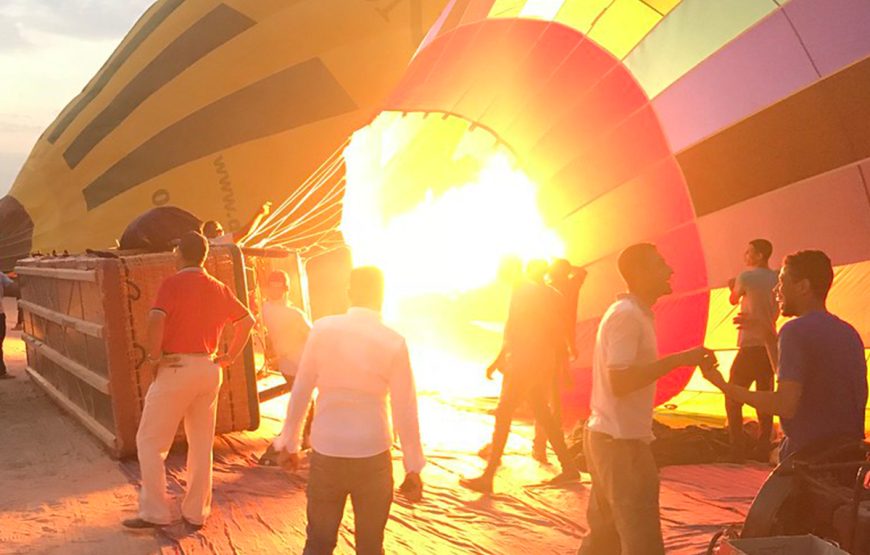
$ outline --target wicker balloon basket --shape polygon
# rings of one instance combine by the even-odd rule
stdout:
[[[154,377],[145,360],[144,346],[148,315],[161,282],[176,272],[172,253],[130,254],[119,253],[118,257],[82,256],[20,260],[15,269],[22,279],[21,303],[25,319],[24,336],[27,352],[27,373],[58,404],[72,415],[107,446],[113,456],[124,457],[136,454],[135,438],[146,392]],[[217,433],[257,429],[259,423],[259,406],[253,348],[249,343],[240,359],[225,371],[218,407]],[[208,272],[226,284],[247,306],[248,292],[244,259],[238,247],[230,245],[213,247],[205,265]],[[229,341],[228,332],[221,341]]]

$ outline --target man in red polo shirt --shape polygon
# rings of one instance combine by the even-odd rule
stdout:
[[[169,524],[172,520],[167,498],[164,461],[182,418],[188,445],[188,488],[181,507],[182,518],[193,528],[200,529],[210,511],[212,483],[212,452],[218,395],[222,380],[222,368],[232,364],[246,344],[254,321],[249,311],[224,284],[208,274],[202,266],[208,252],[208,241],[195,231],[183,235],[175,252],[179,271],[162,284],[150,314],[147,337],[147,363],[156,366],[156,376],[147,393],[137,436],[138,457],[142,474],[138,518],[125,520],[123,524],[130,528],[150,528]],[[233,338],[226,352],[218,354],[218,341],[225,324],[233,325]]]

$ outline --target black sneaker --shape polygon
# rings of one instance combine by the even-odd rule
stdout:
[[[491,494],[493,491],[493,479],[485,476],[480,476],[480,477],[468,479],[468,478],[459,479],[459,484],[463,487],[473,491],[485,494]]]
[[[122,525],[127,528],[134,529],[149,529],[162,527],[163,525],[155,523],[139,518],[134,518],[122,521]]]
[[[559,485],[571,483],[580,481],[580,474],[578,470],[574,469],[570,469],[568,470],[564,470],[559,474],[548,481],[547,480],[547,484],[552,485]]]

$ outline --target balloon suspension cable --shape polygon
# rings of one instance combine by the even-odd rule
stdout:
[[[337,232],[340,222],[342,201],[346,183],[343,152],[350,140],[347,140],[337,149],[286,199],[254,228],[244,242],[243,246],[260,248],[295,245],[299,248],[318,248],[320,244],[329,234]]]
[[[335,173],[341,169],[343,161],[341,157],[342,150],[338,149],[326,161],[269,216],[261,224],[252,235],[270,235],[273,230],[283,228],[288,219],[293,216],[296,210],[302,207],[307,197],[322,186],[324,182],[329,180]]]

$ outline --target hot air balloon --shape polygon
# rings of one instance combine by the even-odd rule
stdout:
[[[395,85],[429,27],[447,2],[436,0],[344,0],[257,0],[159,0],[145,13],[90,82],[39,139],[7,196],[0,201],[0,267],[7,270],[30,250],[70,252],[109,247],[131,220],[153,206],[174,205],[194,213],[201,219],[218,219],[231,231],[250,217],[265,200],[283,200],[353,131],[371,118],[373,109]]]
[[[748,240],[764,236],[775,244],[775,258],[806,247],[825,250],[836,264],[836,280],[830,302],[833,311],[857,327],[870,345],[870,78],[870,3],[860,0],[644,0],[454,0],[443,12],[397,87],[384,103],[381,115],[354,136],[346,152],[347,178],[343,230],[355,253],[382,265],[398,264],[407,275],[404,286],[427,291],[431,260],[466,268],[492,253],[505,254],[518,245],[526,256],[565,256],[590,271],[581,293],[577,330],[580,347],[571,406],[588,407],[589,370],[597,320],[622,286],[614,262],[620,250],[633,242],[655,242],[674,268],[674,293],[655,307],[662,353],[704,343],[715,349],[734,349],[737,341],[725,282],[740,271],[740,254]],[[658,403],[668,401],[685,388],[693,372],[686,368],[659,381]],[[456,295],[480,286],[474,279],[446,270],[446,287]],[[402,264],[390,260],[377,245],[394,245]]]

